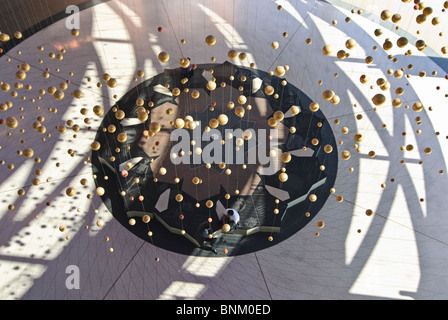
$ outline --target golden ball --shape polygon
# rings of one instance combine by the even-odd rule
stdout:
[[[96,192],[97,195],[102,196],[105,194],[105,189],[102,187],[97,187]]]
[[[274,93],[274,89],[271,85],[267,85],[264,90],[265,94],[268,95],[272,95]]]
[[[183,200],[183,195],[181,194],[177,194],[175,197],[176,201],[178,202],[182,202]]]
[[[327,55],[331,55],[333,53],[333,49],[332,45],[327,44],[327,45],[324,46],[322,50],[323,54],[329,56]]]
[[[348,150],[344,150],[341,154],[342,159],[347,160],[351,157],[351,154]]]
[[[386,102],[386,99],[384,95],[382,94],[377,94],[372,98],[372,102],[377,106],[381,106],[385,104],[384,103]]]
[[[231,227],[230,226],[229,224],[224,224],[222,227],[222,231],[225,232],[229,232]]]
[[[161,126],[160,123],[156,122],[151,122],[149,126],[149,128],[152,133],[156,133],[160,131],[161,130]]]
[[[70,187],[66,189],[66,195],[69,196],[74,196],[76,194],[76,190],[72,187]]]
[[[23,154],[26,158],[30,158],[33,157],[34,153],[34,152],[32,148],[26,148],[23,150]]]
[[[290,162],[291,158],[292,158],[290,153],[286,152],[283,152],[280,157],[282,162],[286,163]]]
[[[163,51],[158,54],[158,58],[160,62],[165,63],[169,61],[170,57],[170,56],[167,52]]]
[[[7,117],[6,121],[6,125],[11,129],[13,129],[17,127],[18,125],[18,121],[14,116],[11,116]]]
[[[356,47],[357,43],[355,39],[348,39],[345,44],[346,48],[348,49],[352,49]]]
[[[210,46],[212,46],[216,44],[216,37],[212,35],[208,35],[205,40],[206,44]]]
[[[238,52],[236,50],[232,49],[228,51],[228,58],[231,60],[236,60],[238,56]]]
[[[381,13],[381,19],[386,21],[387,20],[391,19],[392,15],[393,15],[391,11],[386,9],[387,10],[383,10]]]
[[[279,175],[279,180],[282,182],[286,182],[288,180],[288,176],[285,172],[281,172]]]

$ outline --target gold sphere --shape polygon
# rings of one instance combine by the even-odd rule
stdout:
[[[170,57],[170,56],[167,52],[163,51],[158,54],[158,58],[160,62],[165,63],[169,61]]]
[[[208,35],[205,40],[206,44],[210,46],[212,46],[216,44],[216,37],[212,35]]]
[[[328,44],[324,46],[322,50],[323,54],[329,56],[327,55],[331,55],[333,52],[333,47],[330,45]]]
[[[351,154],[348,150],[344,150],[341,154],[342,159],[347,160],[351,157]]]
[[[387,20],[391,19],[392,15],[393,15],[391,11],[386,9],[387,10],[383,10],[381,13],[381,19],[386,21]]]
[[[222,227],[222,231],[226,233],[227,232],[229,232],[231,227],[230,226],[229,224],[224,224]]]
[[[238,56],[238,52],[236,50],[232,49],[228,51],[228,58],[231,60],[236,60]]]
[[[160,123],[156,122],[151,122],[149,126],[149,128],[152,133],[156,133],[160,131],[161,130],[161,126]]]
[[[357,43],[355,39],[348,39],[345,44],[346,48],[348,49],[352,49],[356,47]]]
[[[283,152],[280,157],[282,162],[286,163],[290,162],[291,158],[292,158],[290,153],[286,152]]]
[[[382,94],[377,94],[372,98],[372,102],[377,106],[381,106],[385,104],[384,103],[386,102],[386,99],[384,95]]]
[[[112,88],[116,87],[117,83],[117,80],[114,78],[110,78],[107,82],[108,87]]]
[[[105,189],[102,187],[97,187],[96,192],[97,195],[101,196],[105,194]]]
[[[23,150],[23,154],[26,158],[30,158],[33,157],[34,153],[34,152],[32,148],[26,148]]]
[[[322,96],[325,100],[330,101],[333,97],[336,94],[331,90],[325,90],[322,94]]]
[[[18,125],[18,121],[14,116],[11,116],[7,117],[6,121],[6,125],[11,129],[13,129],[17,127]]]
[[[281,172],[279,175],[279,180],[282,182],[284,182],[288,180],[288,176],[285,172]]]
[[[76,194],[76,190],[72,187],[70,187],[66,189],[66,195],[69,196],[74,196]]]
[[[272,95],[274,93],[274,89],[271,85],[267,85],[269,86],[266,86],[264,91],[266,95]]]

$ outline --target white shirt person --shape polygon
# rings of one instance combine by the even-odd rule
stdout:
[[[235,230],[240,221],[240,216],[238,212],[234,209],[228,208],[227,210],[226,208],[222,217],[222,223],[224,224],[228,224],[231,226],[231,230]]]

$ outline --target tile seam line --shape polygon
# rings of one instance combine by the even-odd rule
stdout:
[[[258,265],[266,287],[268,293],[271,301],[272,300],[273,300],[271,293],[269,289],[269,287],[266,281],[266,279],[264,275],[264,273],[261,266],[257,255],[255,251],[254,254],[254,255],[256,259]]]
[[[112,289],[127,269],[136,256],[145,244],[145,242],[143,241],[139,248],[136,251],[129,261],[117,277],[105,294],[102,299],[103,300],[105,300],[109,294]]]

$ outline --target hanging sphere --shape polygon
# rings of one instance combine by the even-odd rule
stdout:
[[[316,224],[318,228],[323,228],[325,225],[324,221],[320,220],[316,222]]]
[[[98,141],[93,141],[95,142],[92,142],[91,146],[92,150],[97,151],[100,149],[101,145]]]
[[[207,200],[206,203],[207,208],[212,208],[213,206],[213,201],[211,200]]]
[[[348,150],[344,150],[341,154],[342,159],[347,160],[351,157],[351,155],[349,151]]]
[[[245,113],[245,109],[241,106],[237,106],[239,107],[235,108],[235,111],[234,111],[237,116],[241,118],[244,117]]]
[[[427,16],[423,14],[419,14],[418,16],[417,14],[416,21],[419,24],[423,24],[426,20]]]
[[[354,141],[356,141],[358,143],[362,142],[364,139],[364,135],[361,133],[356,133],[354,136]]]
[[[290,153],[286,152],[283,152],[280,157],[282,162],[286,163],[290,162],[291,158],[292,158]]]
[[[330,101],[333,97],[336,94],[331,90],[325,90],[322,94],[322,96],[325,100]]]
[[[216,44],[216,37],[212,35],[208,35],[205,40],[206,44],[210,46],[212,46]]]
[[[66,189],[66,195],[69,196],[74,196],[76,194],[76,190],[72,187],[70,187]]]
[[[122,132],[118,134],[117,139],[119,142],[123,143],[127,141],[127,134],[126,132]]]
[[[30,158],[33,157],[34,153],[33,149],[31,148],[27,148],[23,150],[23,154],[26,158]]]
[[[271,85],[267,85],[269,86],[266,86],[264,91],[266,95],[270,95],[269,96],[273,94],[274,93],[274,89]]]
[[[149,128],[152,133],[156,133],[160,131],[161,130],[161,126],[160,123],[156,122],[151,122],[149,126]]]
[[[372,102],[377,106],[382,106],[386,101],[386,99],[384,95],[380,94],[376,94],[372,99]]]
[[[184,127],[185,125],[185,121],[181,118],[177,118],[174,122],[174,124],[175,128],[180,129]]]
[[[408,43],[408,39],[405,37],[400,37],[397,41],[397,46],[401,48],[405,47]]]
[[[222,231],[226,233],[227,232],[229,232],[231,227],[230,226],[229,224],[224,224],[222,227]]]
[[[105,189],[102,187],[97,187],[96,192],[97,195],[101,196],[105,194]]]
[[[216,82],[211,80],[207,82],[206,86],[208,90],[212,91],[216,89]]]
[[[415,102],[412,107],[412,109],[416,112],[421,112],[423,109],[423,104],[420,102]]]
[[[290,110],[292,111],[290,112],[294,115],[297,115],[301,110],[299,109],[301,108],[295,105],[293,105]]]
[[[178,202],[182,202],[183,200],[183,195],[181,194],[177,194],[175,197],[176,201]]]
[[[326,154],[327,152],[327,154],[332,152],[333,151],[333,147],[329,144],[328,144],[324,146],[324,150]]]
[[[104,110],[101,106],[97,105],[96,104],[93,108],[93,112],[96,114],[94,115],[101,116],[104,114]]]
[[[238,56],[238,52],[236,50],[232,49],[228,51],[228,58],[231,60],[236,60]]]
[[[145,214],[144,216],[143,214],[142,221],[145,223],[149,223],[151,219],[149,215]]]
[[[285,68],[282,66],[277,66],[275,70],[275,74],[279,77],[282,77],[286,72]]]
[[[387,20],[391,19],[392,15],[393,15],[391,11],[386,9],[387,10],[383,10],[381,13],[381,19],[386,21]]]
[[[288,175],[284,172],[283,172],[279,174],[279,180],[282,182],[284,182],[288,180]]]
[[[223,114],[222,114],[218,116],[218,121],[220,125],[224,125],[228,123],[228,119],[227,115]]]
[[[309,197],[308,197],[311,202],[313,202],[317,201],[317,195],[314,194],[310,194]]]
[[[331,55],[333,52],[333,48],[332,46],[328,44],[329,45],[325,45],[322,50],[323,54],[329,56],[327,55]]]
[[[355,39],[348,39],[345,44],[346,48],[348,49],[352,49],[356,47],[357,43]]]
[[[200,95],[199,91],[197,90],[193,90],[191,94],[192,98],[194,99],[198,99]]]
[[[284,118],[284,114],[283,112],[278,110],[279,111],[274,112],[273,116],[276,121],[282,121]]]
[[[18,120],[13,116],[8,116],[6,120],[6,124],[9,128],[13,129],[17,127],[18,125]]]
[[[170,56],[167,52],[163,51],[158,54],[158,58],[160,62],[165,63],[169,61],[170,57]]]
[[[399,23],[397,22],[401,21],[401,15],[397,13],[395,15],[394,13],[392,17],[391,18],[392,22],[395,23]]]
[[[117,80],[114,78],[110,78],[107,82],[108,87],[112,88],[116,87],[117,83]]]
[[[275,41],[271,43],[271,47],[274,49],[278,49],[279,47],[279,43],[276,41]]]
[[[247,100],[247,97],[243,95],[240,95],[238,98],[238,103],[242,105],[246,104]]]
[[[383,44],[383,49],[387,51],[391,49],[393,47],[393,43],[389,40],[391,39],[386,39]]]
[[[188,68],[190,65],[190,60],[187,58],[181,58],[179,62],[181,67],[184,68]]]
[[[25,72],[22,70],[18,70],[16,73],[16,78],[19,80],[24,80],[26,77],[26,72]]]

